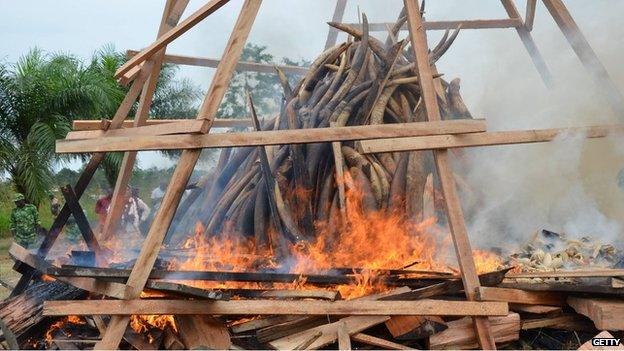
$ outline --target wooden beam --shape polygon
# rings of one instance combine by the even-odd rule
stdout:
[[[609,298],[587,298],[575,297],[569,296],[567,302],[576,312],[586,316],[593,321],[597,329],[602,330],[606,330],[619,331],[624,330],[624,300]]]
[[[213,122],[213,128],[251,127],[253,125],[251,120],[247,118],[233,118],[229,119],[215,119]],[[72,127],[73,131],[102,131],[102,121],[98,120],[74,120]],[[186,120],[182,118],[174,119],[164,119],[157,117],[149,117],[151,118],[145,121],[144,126],[175,123],[178,122]],[[133,127],[133,120],[125,120],[123,123],[122,128],[129,128]]]
[[[448,151],[444,149],[434,151],[435,161],[446,206],[447,218],[459,265],[465,292],[468,300],[476,300],[475,291],[480,285],[469,241],[465,222],[451,167],[448,160]],[[433,77],[434,73],[430,64],[426,32],[423,26],[423,22],[417,0],[404,0],[410,36],[415,59],[420,86],[428,121],[441,121],[441,116]],[[491,332],[488,318],[473,318],[475,332],[480,345],[484,349],[497,349]]]
[[[484,120],[454,120],[450,121],[419,122],[392,124],[341,127],[277,130],[212,134],[203,135],[189,134],[133,137],[131,129],[124,131],[128,136],[90,139],[66,140],[57,140],[56,147],[56,153],[70,153],[153,150],[180,149],[191,149],[291,144],[330,142],[416,136],[453,134],[482,132],[486,128]]]
[[[228,0],[212,0],[192,14],[179,24],[161,36],[153,43],[144,49],[138,54],[124,64],[116,71],[115,76],[116,78],[120,78],[123,74],[127,72],[137,65],[144,62],[161,49],[193,27],[198,23],[230,1]]]
[[[548,88],[552,88],[554,85],[554,81],[551,73],[547,66],[545,61],[535,43],[529,30],[525,27],[523,22],[522,26],[517,26],[516,30],[522,42],[530,56],[534,64],[544,83]],[[521,16],[516,7],[513,0],[500,0],[507,13],[511,19],[517,19],[521,21]]]
[[[372,140],[363,141],[356,143],[357,149],[362,153],[396,152],[403,151],[428,150],[505,145],[539,143],[551,141],[563,134],[584,134],[588,138],[602,138],[612,134],[619,134],[624,133],[624,125],[612,125],[610,126],[597,126],[570,128],[562,128],[514,131],[490,132],[455,135],[446,135]],[[544,274],[549,272],[536,272],[536,274]]]
[[[515,312],[519,312],[535,314],[559,314],[562,312],[562,308],[557,306],[535,305],[520,304],[514,303],[509,303],[509,309]]]
[[[140,314],[209,315],[333,315],[372,316],[387,315],[430,315],[453,316],[506,316],[509,312],[507,303],[501,302],[450,301],[426,299],[411,301],[377,301],[355,300],[323,301],[305,300],[301,301],[271,300],[242,300],[220,301],[184,300],[105,300],[49,301],[44,306],[44,316],[84,315],[127,315]]]
[[[117,129],[105,131],[101,130],[77,131],[70,132],[66,135],[65,140],[71,140],[90,139],[114,137],[130,137],[166,135],[192,133],[199,132],[202,124],[202,121],[192,120],[181,120],[170,123],[151,123],[146,125],[134,126],[127,128]]]
[[[568,330],[589,331],[593,329],[591,321],[578,314],[565,314],[563,315],[543,318],[523,319],[521,322],[521,330],[527,330],[545,328],[552,328],[564,330]]]
[[[98,242],[94,235],[92,230],[76,195],[70,185],[66,185],[60,189],[65,199],[65,202],[69,208],[74,218],[88,248],[95,253],[97,259],[101,259],[102,252]]]
[[[123,298],[125,291],[125,285],[118,283],[105,281],[92,278],[80,277],[57,277],[56,279],[80,289],[115,298]],[[34,270],[41,272],[46,272],[52,265],[40,257],[29,252],[29,251],[15,243],[13,243],[9,250],[9,254],[12,258],[29,266]]]
[[[570,44],[587,71],[591,74],[595,81],[597,87],[608,100],[614,112],[619,116],[624,115],[624,97],[609,75],[607,71],[578,26],[564,4],[561,0],[543,0],[544,4],[559,27]]]
[[[153,267],[167,232],[170,226],[192,172],[201,154],[201,150],[185,150],[182,154],[155,217],[135,263],[127,284],[126,298],[131,299],[138,298],[146,283],[149,275]],[[239,60],[262,0],[245,0],[238,18],[223,54],[222,60],[219,64],[196,119],[202,119],[216,114],[228,87],[236,64]],[[114,316],[110,321],[107,331],[101,342],[96,345],[96,349],[116,349],[129,322],[129,316]],[[212,119],[207,119],[202,131],[207,132],[212,124]],[[204,10],[208,6],[227,2],[226,0],[220,1],[214,0],[202,8]],[[175,28],[180,28],[186,21]],[[177,29],[173,28],[169,33]]]
[[[332,17],[332,22],[342,22],[346,8],[347,0],[337,0],[335,9],[334,13]],[[325,45],[325,50],[336,45],[339,32],[336,28],[330,26],[328,34]]]
[[[350,336],[354,341],[378,347],[383,349],[396,350],[415,350],[411,348],[404,345],[393,342],[363,333],[357,333]]]
[[[525,28],[530,32],[533,28],[536,11],[536,8],[537,0],[527,0],[526,10],[525,21]]]
[[[351,350],[351,342],[349,332],[348,330],[345,322],[341,322],[338,326],[337,332],[338,340],[338,349],[342,351],[343,350]]]
[[[554,292],[549,292],[527,291],[517,289],[490,287],[479,287],[477,290],[477,294],[480,300],[485,301],[499,301],[511,303],[515,303],[535,305],[565,306],[565,294]]]
[[[254,72],[272,74],[276,74],[276,68],[281,69],[284,73],[298,75],[305,75],[308,71],[308,67],[288,65],[280,65],[274,64],[239,61],[236,66],[236,72]],[[181,65],[216,68],[220,61],[219,59],[187,56],[167,54],[164,57],[164,62]],[[126,50],[126,57],[131,58],[137,55],[140,51],[130,50]]]
[[[523,25],[522,19],[516,18],[511,18],[509,19],[498,19],[476,20],[462,20],[440,21],[425,21],[424,24],[426,30],[453,30],[461,26],[461,30],[468,29],[492,29],[515,28]],[[390,29],[395,23],[369,23],[369,32],[386,32],[389,25]],[[348,25],[358,28],[362,28],[360,23],[348,23]],[[403,30],[409,30],[406,24],[400,29]]]

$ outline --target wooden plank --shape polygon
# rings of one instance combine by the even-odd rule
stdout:
[[[448,150],[435,150],[434,155],[443,195],[445,200],[448,222],[455,249],[456,255],[459,265],[465,292],[468,300],[475,300],[475,289],[480,285],[475,265],[459,198],[454,180],[453,172],[448,161]],[[417,68],[417,73],[428,121],[440,121],[441,117],[433,77],[434,73],[430,64],[426,32],[423,26],[421,14],[416,0],[404,0],[412,46]],[[483,349],[495,349],[496,345],[487,318],[473,318],[475,331],[480,345]]]
[[[424,315],[457,316],[502,316],[508,314],[508,305],[503,302],[450,301],[424,299],[415,301],[377,301],[355,300],[325,301],[306,300],[300,301],[270,300],[242,300],[220,301],[182,300],[120,300],[52,301],[44,307],[44,315],[48,316],[81,315],[121,315],[144,314],[164,314],[187,315],[199,314],[210,315],[255,315],[259,314],[284,315],[350,315],[357,316]]]
[[[613,134],[620,134],[624,132],[624,125],[596,126],[570,128],[561,128],[492,132],[451,135],[443,135],[389,139],[367,140],[356,143],[357,149],[362,153],[396,152],[405,151],[428,150],[474,147],[494,146],[505,145],[539,143],[551,141],[563,134],[583,134],[588,138],[601,138]]]
[[[203,289],[183,284],[168,282],[157,280],[147,280],[146,288],[163,292],[192,297],[213,300],[225,300],[229,299],[229,295],[225,294],[221,291]]]
[[[412,350],[414,349],[403,345],[363,333],[356,333],[351,336],[351,339],[358,342],[378,347],[383,349],[396,350]]]
[[[536,8],[537,0],[527,0],[526,10],[525,21],[525,28],[530,32],[533,28],[536,11]]]
[[[247,118],[230,118],[226,119],[222,118],[213,119],[213,128],[251,127],[253,125],[251,120]],[[72,127],[73,131],[98,131],[102,130],[102,122],[97,120],[74,120]],[[150,119],[146,120],[144,126],[173,123],[186,120],[182,118],[174,119],[166,119],[158,117],[150,117]],[[122,128],[129,128],[133,127],[133,120],[124,120]]]
[[[515,28],[524,24],[520,18],[511,18],[509,19],[463,20],[435,21],[424,21],[423,23],[426,30],[453,30],[461,26],[461,30],[468,29],[492,29]],[[386,32],[389,25],[390,28],[396,23],[369,23],[369,32]],[[348,23],[348,25],[358,28],[362,28],[360,23]],[[401,28],[401,30],[408,30],[408,26],[406,25]]]
[[[304,75],[308,72],[308,68],[299,66],[270,64],[251,62],[239,61],[236,66],[235,70],[238,72],[254,72],[270,74],[276,74],[276,68],[281,69],[285,74]],[[219,59],[178,55],[166,54],[163,59],[167,63],[192,66],[215,68],[217,67],[220,61]],[[140,52],[133,50],[127,50],[126,55],[129,59],[135,56]]]
[[[521,330],[527,330],[543,328],[550,328],[564,330],[568,330],[589,331],[593,329],[593,325],[591,322],[580,315],[574,314],[563,314],[565,315],[543,318],[527,319],[523,319],[521,323]]]
[[[562,306],[566,305],[565,299],[567,295],[555,292],[548,292],[526,291],[517,289],[490,287],[479,287],[477,290],[477,294],[480,300],[485,301],[498,301],[512,303],[518,303],[532,305],[539,305]]]
[[[563,308],[557,306],[535,305],[528,305],[524,304],[510,303],[509,306],[510,310],[515,312],[519,312],[535,314],[546,314],[561,313]]]
[[[594,270],[587,270],[565,271],[556,271],[534,272],[508,273],[506,274],[505,278],[569,278],[592,277],[613,277],[624,276],[624,269],[596,269]]]
[[[107,211],[107,215],[100,236],[104,240],[109,239],[116,231],[128,198],[127,194],[128,186],[136,159],[137,152],[128,152],[124,154],[120,168],[117,177],[112,198]],[[166,47],[163,47],[153,55],[151,61],[153,64],[149,73],[149,77],[144,85],[135,117],[133,123],[133,127],[139,127],[147,120],[160,74]],[[158,32],[158,37],[162,36],[176,25],[187,6],[189,0],[169,0],[166,4],[162,17],[160,26]],[[123,130],[119,129],[103,131],[104,135]],[[145,128],[157,129],[162,126],[146,126]]]
[[[73,131],[68,133],[65,138],[66,140],[89,139],[112,137],[152,136],[191,133],[198,132],[201,127],[201,121],[193,120],[181,120],[170,123],[152,123],[148,125],[104,131],[100,130],[82,131]]]
[[[232,345],[227,327],[213,317],[204,315],[192,315],[190,316],[175,316],[175,320],[180,338],[184,344],[186,349],[191,350],[226,350]]]
[[[115,72],[115,78],[119,78],[125,73],[140,63],[144,62],[171,42],[183,34],[205,18],[216,11],[225,4],[229,2],[229,0],[212,0],[192,14],[176,26],[159,37],[156,41],[145,48],[139,53],[124,64]]]
[[[377,125],[354,126],[327,128],[293,129],[199,135],[189,134],[133,137],[131,129],[127,130],[128,136],[92,139],[70,140],[57,140],[56,147],[56,153],[97,152],[179,149],[190,149],[253,146],[329,142],[374,139],[396,137],[410,137],[415,136],[482,132],[485,128],[484,120],[454,120],[452,121],[420,122]]]
[[[343,145],[339,142],[332,142],[332,151],[334,159],[335,173],[335,180],[337,185],[338,191],[339,206],[343,222],[343,223],[347,223],[346,210],[346,195],[345,188],[344,165],[344,160],[341,147]],[[337,128],[334,124],[336,122],[330,122],[330,128]]]
[[[545,61],[536,45],[530,32],[524,25],[515,27],[518,34],[522,42],[530,56],[532,61],[544,83],[548,88],[552,88],[554,85],[554,81],[551,73],[547,66]],[[519,19],[521,22],[521,16],[516,7],[513,0],[500,0],[507,13],[511,19]]]
[[[480,347],[471,324],[470,318],[463,318],[455,321],[448,322],[448,329],[439,333],[432,335],[429,340],[429,349],[472,349]],[[503,317],[494,317],[490,318],[491,326],[491,331],[496,343],[502,343],[517,340],[519,339],[520,323],[520,316],[515,312]]]
[[[624,115],[624,98],[621,92],[613,81],[602,63],[583,34],[566,7],[561,0],[543,0],[544,4],[559,27],[570,44],[587,71],[591,74],[595,81],[597,87],[607,99],[616,115],[620,116]]]
[[[192,172],[201,154],[201,150],[188,150],[183,152],[151,226],[127,283],[128,289],[126,296],[129,299],[138,298],[145,285],[156,260],[157,256],[174,216]],[[239,60],[248,36],[260,6],[262,0],[245,0],[243,6],[223,54],[223,58],[219,65],[200,109],[197,119],[215,115],[229,85],[236,64]],[[96,349],[113,349],[117,348],[129,320],[128,316],[114,316],[109,324],[108,329],[101,342],[96,345]],[[212,124],[212,120],[208,119],[202,131],[207,132]],[[202,9],[220,2],[213,1],[202,8]],[[180,28],[182,24],[175,27]]]
[[[593,321],[597,329],[602,330],[610,330],[615,331],[620,330],[624,330],[624,301],[618,299],[596,298],[588,298],[574,297],[570,296],[567,300],[568,303],[576,312],[586,316]]]
[[[342,22],[346,8],[347,0],[337,0],[335,9],[332,18],[332,22]],[[336,45],[339,32],[336,28],[330,26],[328,34],[325,45],[325,50]]]
[[[338,326],[337,332],[338,342],[338,349],[341,350],[351,350],[351,342],[348,329],[345,322],[340,322]]]
[[[607,331],[602,331],[591,339],[586,342],[579,347],[578,350],[624,350],[624,346],[620,341],[620,344],[616,346],[595,346],[592,344],[592,340],[598,338],[615,338],[612,334]]]
[[[125,285],[118,283],[99,280],[93,278],[79,277],[59,277],[55,279],[84,290],[103,295],[116,298],[123,298],[125,291]],[[49,268],[53,266],[40,257],[29,252],[29,251],[15,243],[13,243],[9,250],[9,255],[15,259],[27,265],[33,269],[40,272],[44,272]]]
[[[281,315],[279,316],[275,316],[261,317],[248,321],[233,325],[230,328],[233,333],[242,333],[256,330],[287,322],[288,322],[294,319],[301,318],[296,316]]]

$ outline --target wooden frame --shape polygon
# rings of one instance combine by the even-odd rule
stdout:
[[[77,122],[82,126],[70,135],[70,140],[58,142],[58,152],[96,152],[74,189],[75,199],[79,199],[107,151],[126,151],[122,169],[116,186],[111,213],[105,226],[104,237],[113,232],[138,150],[175,148],[184,150],[134,266],[125,285],[114,285],[115,291],[109,295],[125,299],[120,301],[71,301],[61,307],[58,302],[46,303],[47,314],[114,314],[96,349],[116,349],[132,313],[211,313],[224,314],[257,312],[279,314],[275,306],[282,307],[285,314],[293,314],[293,307],[302,313],[372,315],[376,316],[425,314],[464,315],[474,316],[475,333],[482,348],[492,349],[496,347],[488,319],[483,316],[508,314],[506,302],[479,302],[477,292],[485,299],[516,301],[513,292],[480,288],[461,207],[448,160],[448,148],[552,140],[561,130],[528,131],[489,133],[476,121],[448,122],[441,119],[436,93],[440,86],[437,73],[429,63],[426,30],[455,29],[515,28],[546,84],[550,85],[553,79],[530,34],[535,12],[535,0],[528,0],[526,22],[522,20],[512,0],[500,0],[508,14],[509,19],[454,21],[424,21],[416,0],[404,0],[408,19],[407,26],[416,59],[416,68],[428,121],[424,125],[332,128],[318,130],[238,133],[227,136],[207,134],[212,127],[225,126],[214,119],[235,69],[269,73],[269,66],[239,62],[243,48],[261,4],[261,0],[245,0],[221,60],[165,55],[166,46],[202,20],[229,2],[225,0],[211,0],[177,25],[188,0],[168,0],[156,41],[130,58],[115,74],[121,81],[133,83],[113,119],[108,122]],[[304,302],[272,301],[269,309],[260,310],[242,301],[144,301],[138,299],[146,284],[161,246],[202,148],[211,147],[258,146],[327,141],[361,140],[382,137],[387,139],[360,141],[359,146],[369,152],[384,152],[370,146],[378,143],[392,141],[392,151],[397,151],[397,145],[404,145],[402,150],[428,149],[433,150],[461,275],[468,302],[395,301],[361,302]],[[159,70],[163,62],[218,67],[196,119],[191,121],[146,122]],[[624,100],[560,0],[542,0],[586,67],[603,86],[615,111],[624,112]],[[70,214],[70,208],[66,205],[38,253],[44,257]],[[338,0],[333,21],[342,21],[347,0]],[[133,122],[123,121],[141,93],[137,117]],[[605,136],[607,126],[589,129],[591,138]],[[327,36],[326,47],[336,44],[337,31],[331,29]],[[18,286],[24,288],[36,273],[32,271],[23,277]],[[371,30],[387,30],[386,24],[371,24]],[[285,68],[293,73],[306,73],[302,68]],[[437,125],[437,129],[420,128]]]

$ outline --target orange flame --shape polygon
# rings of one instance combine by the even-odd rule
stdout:
[[[62,329],[69,338],[71,335],[71,331],[64,329],[68,324],[79,325],[87,323],[83,318],[75,315],[71,315],[58,320],[51,325],[46,332],[44,336],[46,341],[47,345],[50,345],[54,337],[55,332]]]

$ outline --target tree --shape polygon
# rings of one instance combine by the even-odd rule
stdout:
[[[52,167],[56,162],[68,160],[71,156],[60,156],[54,153],[55,140],[64,137],[71,128],[71,122],[78,117],[104,115],[109,109],[118,104],[123,96],[123,91],[97,71],[84,66],[80,61],[69,55],[59,54],[47,55],[37,49],[33,49],[12,67],[0,63],[0,171],[8,173],[16,191],[23,193],[29,202],[38,205],[52,185]]]
[[[245,89],[249,88],[253,95],[255,106],[260,116],[266,116],[278,113],[283,96],[283,90],[276,75],[271,73],[247,72],[236,72],[231,81],[223,101],[217,114],[219,118],[247,118],[248,113],[245,98]],[[249,42],[245,47],[241,56],[241,61],[269,64],[275,64],[275,57],[271,54],[266,52],[268,46],[257,45]],[[304,60],[296,61],[284,57],[281,62],[290,65],[306,66],[310,63]]]
[[[52,168],[55,164],[69,160],[77,155],[58,155],[54,153],[56,140],[64,138],[71,129],[73,119],[99,119],[113,116],[128,89],[119,85],[114,77],[114,73],[125,60],[124,55],[107,46],[95,53],[90,62],[86,65],[71,55],[61,54],[48,55],[37,49],[32,50],[14,65],[0,64],[0,173],[8,173],[16,191],[23,193],[29,202],[38,205],[53,184]],[[190,117],[196,115],[199,89],[188,80],[175,80],[177,66],[165,65],[161,71],[150,114],[155,117],[170,118]],[[103,170],[110,185],[114,185],[122,157],[122,153],[108,153],[102,165]],[[133,116],[136,110],[136,103],[129,115]],[[81,155],[82,159],[86,159],[87,155]]]

